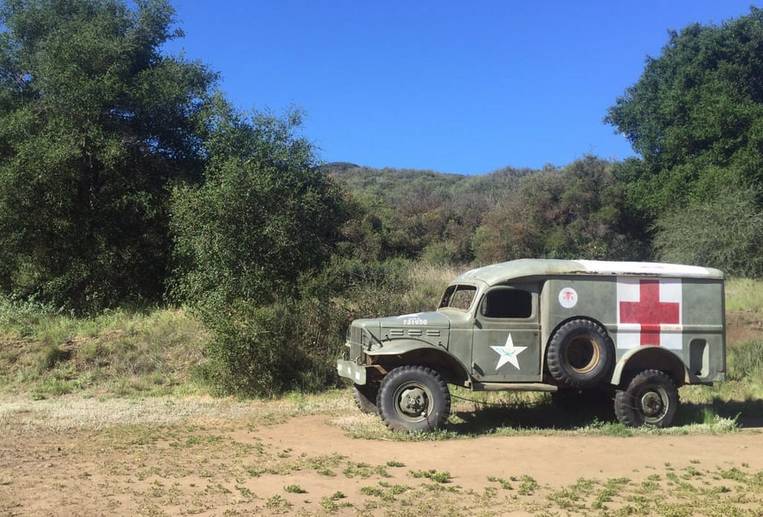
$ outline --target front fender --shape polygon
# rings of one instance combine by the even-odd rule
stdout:
[[[384,341],[382,346],[377,349],[365,352],[370,356],[376,358],[374,362],[393,367],[409,364],[431,367],[445,377],[446,382],[461,385],[468,386],[470,379],[469,371],[459,358],[453,355],[446,349],[423,340],[409,339],[400,339],[398,340]]]
[[[445,349],[439,346],[434,345],[427,341],[414,339],[393,339],[395,340],[381,341],[382,346],[375,345],[379,347],[365,352],[367,356],[402,355],[417,350],[432,350],[447,353]]]

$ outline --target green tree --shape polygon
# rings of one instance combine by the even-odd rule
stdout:
[[[33,296],[81,311],[127,303],[156,299],[163,292],[169,257],[168,214],[169,187],[174,181],[197,180],[204,160],[199,117],[216,77],[203,66],[161,53],[162,44],[182,34],[173,29],[173,10],[166,0],[138,0],[132,10],[123,0],[0,0],[0,229],[0,286],[15,295]]]
[[[173,192],[172,223],[180,266],[177,293],[188,301],[205,300],[226,303],[241,299],[264,305],[280,297],[298,295],[301,276],[319,271],[331,255],[340,236],[340,228],[347,218],[347,208],[340,188],[318,168],[312,144],[295,133],[301,122],[299,113],[292,113],[285,119],[259,114],[248,120],[224,106],[207,141],[209,156],[202,185],[182,185]]]
[[[631,160],[622,167],[618,175],[628,181],[630,198],[653,217],[687,202],[709,200],[729,184],[760,190],[763,185],[763,9],[752,8],[748,15],[717,25],[691,25],[678,32],[671,32],[669,41],[658,58],[648,58],[642,76],[609,110],[606,120],[628,138],[643,160]]]
[[[486,214],[474,237],[474,251],[478,263],[488,263],[528,257],[610,259],[641,258],[645,251],[641,243],[643,237],[629,212],[621,185],[615,180],[610,162],[589,156],[577,161],[562,169],[549,169],[524,177],[517,188],[497,203],[494,209]]]

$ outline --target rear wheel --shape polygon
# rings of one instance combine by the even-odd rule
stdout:
[[[431,431],[444,425],[450,413],[450,396],[447,385],[436,371],[426,367],[418,366],[403,366],[394,369],[383,378],[377,398],[377,405],[380,415],[387,426],[391,429],[397,431]]]
[[[678,391],[674,382],[665,372],[654,370],[645,370],[636,375],[630,382],[625,390],[618,391],[615,397],[614,407],[616,416],[620,422],[628,426],[635,427],[645,426],[662,428],[671,425],[677,411],[679,403]]]
[[[376,402],[379,389],[379,384],[370,384],[362,385],[354,384],[353,388],[354,398],[357,406],[363,413],[374,414],[378,413]]]

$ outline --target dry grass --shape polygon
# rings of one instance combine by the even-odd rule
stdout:
[[[35,313],[24,318],[6,308],[0,341],[0,388],[7,392],[31,392],[36,399],[76,392],[93,395],[106,394],[124,396],[140,394],[157,395],[198,392],[200,388],[194,377],[194,369],[203,359],[203,345],[208,336],[201,324],[181,309],[159,309],[145,313],[139,312],[116,311],[90,318],[74,318],[70,316],[51,313]]]
[[[754,313],[763,318],[763,280],[755,279],[749,279],[733,278],[726,281],[725,289],[726,291],[726,310],[733,312],[737,311]]]

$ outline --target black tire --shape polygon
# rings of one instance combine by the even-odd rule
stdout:
[[[546,363],[550,374],[561,386],[575,388],[593,388],[609,380],[615,361],[614,344],[604,328],[590,320],[576,319],[566,323],[556,330],[547,347]]]
[[[359,408],[361,412],[369,414],[377,414],[378,412],[376,404],[376,401],[379,389],[379,384],[370,384],[362,385],[354,384],[353,389],[354,399],[358,408]]]
[[[380,415],[387,427],[395,431],[403,431],[422,432],[434,430],[444,425],[450,413],[451,398],[447,385],[437,372],[427,367],[419,366],[403,366],[394,369],[385,376],[381,383],[377,399],[377,405]]]
[[[615,415],[620,422],[631,427],[645,426],[663,428],[671,425],[679,406],[679,397],[677,388],[671,377],[662,371],[654,370],[646,370],[637,374],[630,382],[625,390],[619,390],[616,394],[614,404]]]

